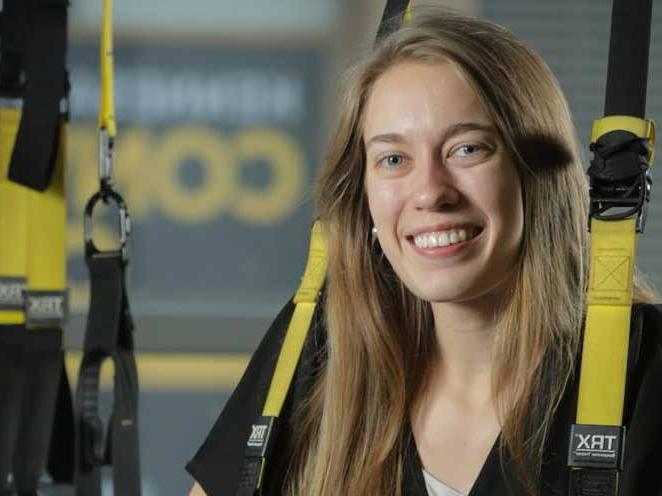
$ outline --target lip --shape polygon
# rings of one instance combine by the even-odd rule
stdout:
[[[418,231],[415,234],[407,235],[406,240],[414,252],[426,258],[435,259],[451,257],[457,255],[471,246],[477,240],[481,238],[484,232],[484,228],[474,225],[469,225],[465,224],[464,227],[459,227],[459,225],[455,225],[454,227],[446,227],[443,229],[438,229],[438,227],[432,230],[426,229]],[[481,230],[474,237],[466,241],[442,247],[424,248],[416,246],[414,242],[414,236],[420,234],[434,231],[435,230],[443,230],[465,228],[470,226],[473,228],[477,227]]]

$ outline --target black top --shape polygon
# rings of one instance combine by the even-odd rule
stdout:
[[[624,467],[621,473],[619,495],[624,496],[662,496],[662,308],[646,305],[635,305],[633,312],[633,330],[630,337],[630,356],[624,418],[627,430]],[[207,438],[186,468],[210,496],[233,496],[251,424],[261,412],[278,355],[293,309],[290,301],[281,311],[256,350],[245,373]],[[288,443],[293,426],[288,424],[294,405],[310,390],[323,357],[324,330],[318,313],[306,342],[299,366],[281,416],[284,428],[280,433],[274,453],[268,460],[263,494],[273,496],[280,494],[288,459]],[[573,381],[569,385],[555,416],[544,455],[541,492],[542,496],[561,496],[567,494],[568,480],[567,458],[569,429],[575,418],[576,408],[577,382]],[[497,440],[486,460],[469,496],[500,496],[524,494],[507,459],[501,463]],[[411,433],[406,433],[409,440],[405,455],[403,494],[409,496],[427,496],[420,459]]]

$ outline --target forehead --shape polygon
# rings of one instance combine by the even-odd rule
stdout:
[[[390,132],[407,134],[412,133],[438,132],[442,129],[461,122],[471,121],[489,125],[490,121],[473,89],[458,68],[450,62],[432,63],[413,61],[403,61],[395,64],[385,71],[374,83],[368,96],[363,118],[364,139],[369,139],[372,135]]]

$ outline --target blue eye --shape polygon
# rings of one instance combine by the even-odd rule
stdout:
[[[404,162],[404,158],[402,155],[392,154],[386,156],[379,160],[379,164],[382,164],[389,168],[401,166]]]
[[[466,156],[474,154],[482,150],[482,147],[478,145],[473,144],[469,144],[467,145],[463,145],[457,148],[456,152],[460,154],[462,156]]]

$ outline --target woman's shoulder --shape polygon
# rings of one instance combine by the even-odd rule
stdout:
[[[630,356],[635,358],[630,368],[627,386],[624,416],[626,430],[621,489],[621,494],[660,494],[662,490],[662,478],[659,473],[659,461],[662,457],[662,446],[659,442],[662,437],[662,305],[638,304],[633,307],[633,332],[639,334],[629,341],[632,348]]]
[[[662,304],[637,303],[633,306],[631,328],[629,366],[632,374],[640,374],[645,372],[652,367],[656,367],[662,366]]]
[[[253,421],[261,415],[276,364],[295,306],[290,300],[283,308],[268,329],[253,355],[240,381],[225,405],[209,434],[191,461],[187,464],[186,469],[210,496],[221,494],[233,494],[244,460],[244,453]],[[284,437],[288,436],[288,424],[297,404],[309,393],[323,363],[326,335],[323,323],[323,313],[319,304],[305,340],[293,381],[280,417]],[[278,444],[286,444],[288,439],[278,439]]]

